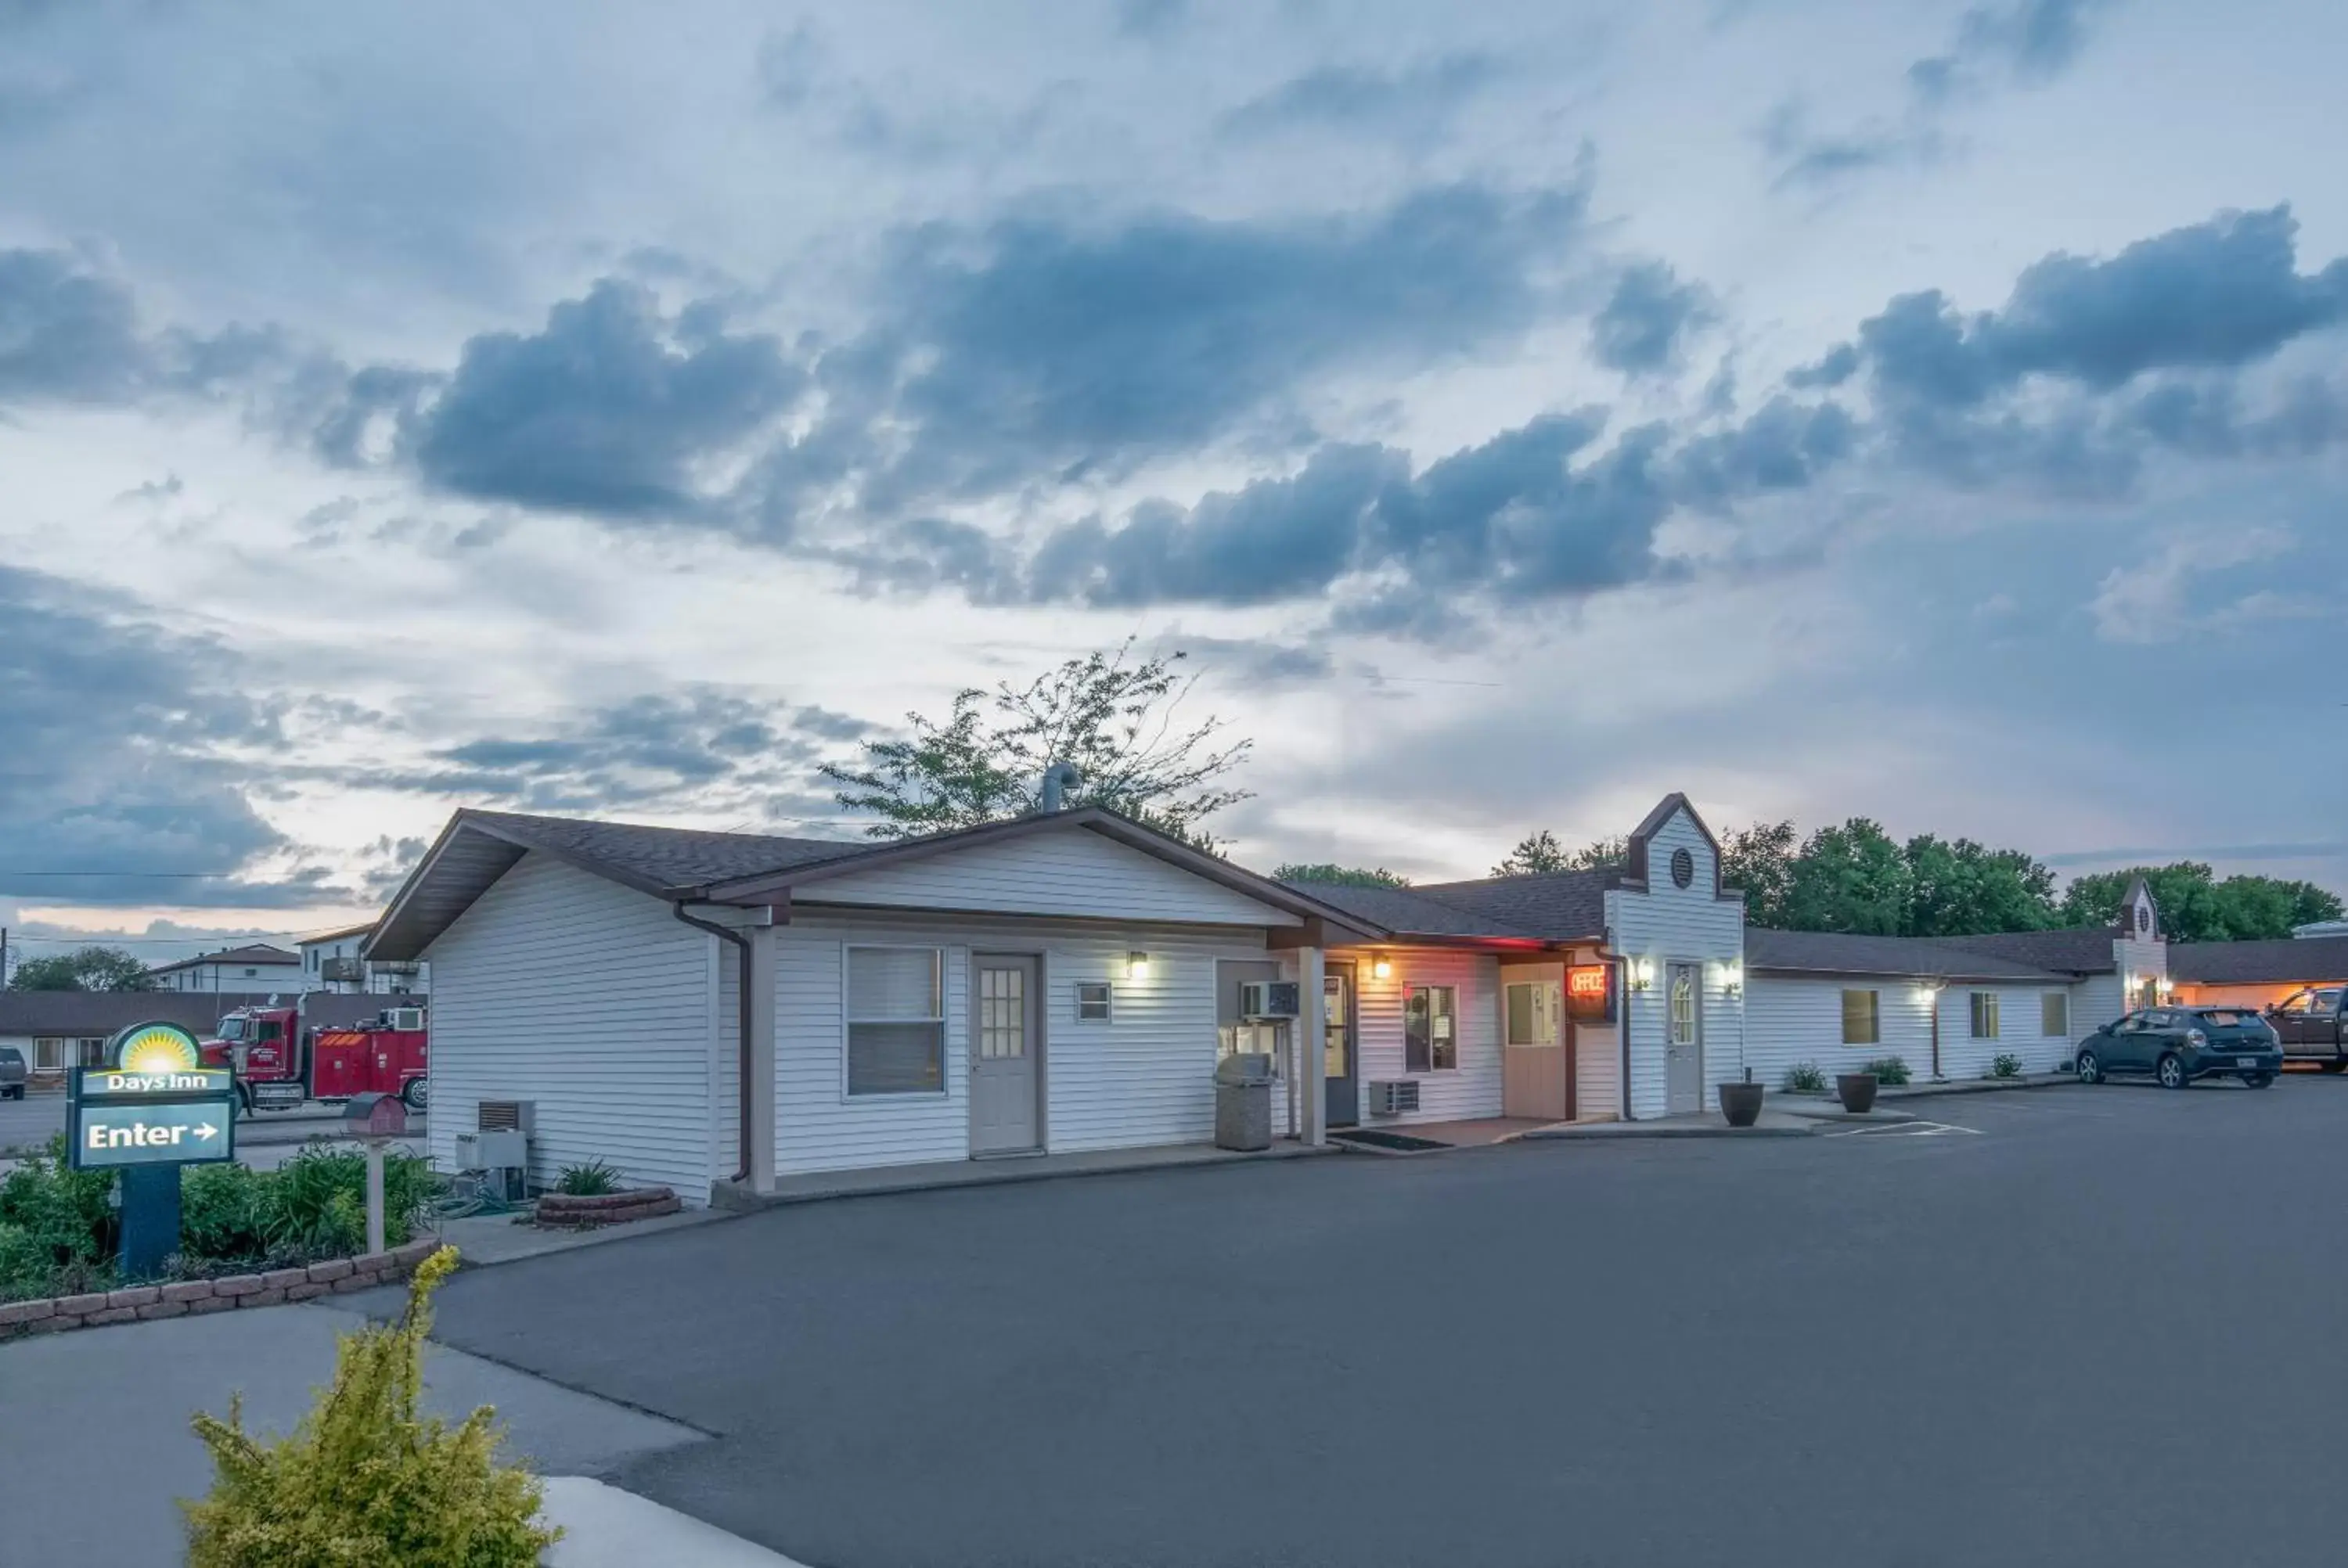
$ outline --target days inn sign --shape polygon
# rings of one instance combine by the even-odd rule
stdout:
[[[234,1158],[234,1127],[238,1103],[230,1069],[202,1067],[196,1041],[186,1031],[166,1022],[135,1025],[117,1036],[108,1054],[118,1066],[78,1069],[72,1081],[68,1122],[71,1163],[76,1170],[228,1162]]]

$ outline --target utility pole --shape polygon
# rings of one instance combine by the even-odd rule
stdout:
[[[7,984],[7,969],[8,964],[7,943],[8,932],[6,927],[0,926],[0,990],[5,990]]]

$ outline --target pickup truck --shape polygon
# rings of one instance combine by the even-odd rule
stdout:
[[[2348,985],[2305,988],[2268,1010],[2265,1016],[2279,1036],[2285,1059],[2317,1061],[2328,1073],[2348,1070]]]

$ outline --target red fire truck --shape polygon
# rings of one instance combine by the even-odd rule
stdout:
[[[201,1042],[205,1065],[232,1067],[243,1112],[291,1109],[309,1099],[340,1100],[368,1091],[399,1094],[412,1111],[424,1111],[427,1102],[427,1034],[423,1007],[409,1005],[386,1008],[373,1020],[346,1025],[321,1026],[304,1024],[298,1005],[238,1009],[221,1019],[216,1038]]]

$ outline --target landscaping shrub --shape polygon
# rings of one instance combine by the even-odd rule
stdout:
[[[1906,1085],[1911,1081],[1910,1068],[1902,1058],[1893,1056],[1871,1060],[1865,1063],[1860,1070],[1872,1075],[1883,1085]]]
[[[196,1278],[355,1255],[365,1249],[365,1157],[359,1153],[307,1148],[275,1172],[258,1173],[236,1164],[197,1165],[181,1172],[181,1244],[164,1277]],[[0,1181],[0,1301],[81,1293],[115,1286],[119,1222],[110,1202],[116,1181],[112,1172],[74,1172],[66,1166],[63,1137]],[[425,1160],[394,1154],[386,1160],[386,1245],[397,1247],[411,1238],[439,1185]]]
[[[624,1184],[620,1171],[600,1159],[565,1166],[560,1172],[555,1190],[563,1194],[576,1196],[605,1195],[621,1191]]]
[[[409,1564],[461,1564],[468,1568],[529,1568],[561,1533],[539,1522],[542,1487],[525,1469],[499,1465],[493,1409],[482,1406],[458,1426],[417,1415],[431,1293],[457,1264],[454,1249],[443,1247],[419,1267],[410,1284],[407,1309],[396,1326],[370,1326],[341,1337],[334,1381],[286,1440],[265,1443],[242,1429],[241,1398],[232,1399],[226,1421],[199,1413],[192,1424],[215,1462],[215,1481],[208,1497],[183,1504],[189,1520],[191,1568],[302,1568],[332,1563],[356,1568],[397,1568]]]
[[[1827,1078],[1821,1068],[1816,1062],[1805,1061],[1789,1066],[1783,1076],[1782,1088],[1786,1092],[1812,1093],[1824,1092],[1828,1087]]]
[[[1997,1079],[2013,1079],[2022,1075],[2023,1064],[2019,1056],[2013,1053],[2001,1053],[1994,1058],[1991,1066],[1989,1076]]]

